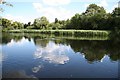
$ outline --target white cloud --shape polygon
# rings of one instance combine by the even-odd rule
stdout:
[[[16,42],[13,38],[7,45],[9,47],[11,47],[15,45],[20,46],[22,46],[26,44],[24,43],[29,43],[28,39],[26,39],[23,37],[20,41]]]
[[[115,4],[109,12],[112,12],[116,7],[117,9],[118,5],[117,3],[116,6]]]
[[[85,4],[86,5],[84,5],[86,9],[90,4]]]
[[[42,8],[42,4],[40,3],[33,3],[34,8],[39,12]]]
[[[10,20],[16,21],[20,21],[20,23],[23,18],[22,16],[14,16],[10,14],[8,14],[2,17],[9,19]]]
[[[43,66],[42,65],[38,65],[38,66],[32,68],[32,72],[35,73],[39,72],[42,68]]]
[[[94,3],[99,6],[104,7],[107,11],[108,13],[109,11],[107,9],[109,5],[108,4],[107,0],[102,0],[98,3],[99,2]],[[85,4],[85,9],[87,9],[87,7],[91,4],[93,3],[87,3],[89,4]]]
[[[66,8],[58,7],[50,7],[52,6],[48,7],[44,7],[41,3],[33,3],[33,5],[37,12],[42,14],[42,16],[46,16],[49,20],[51,22],[53,22],[55,18],[58,18],[60,20],[65,20],[71,17],[75,14],[75,12],[71,12],[71,11],[64,9]]]
[[[47,5],[53,6],[66,5],[70,3],[72,1],[68,0],[43,0],[43,3]]]
[[[101,6],[105,8],[105,7],[108,7],[108,4],[106,0],[101,0],[99,3],[96,3],[98,6]],[[85,4],[85,8],[87,8],[90,5],[90,3],[87,4]],[[91,3],[92,4],[92,3]]]
[[[34,56],[36,59],[40,59],[39,58],[49,62],[50,63],[61,64],[65,64],[68,60],[69,62],[69,56],[68,58],[67,53],[73,52],[74,54],[74,51],[70,48],[72,47],[60,44],[55,44],[55,43],[50,41],[45,48],[41,47],[38,48],[35,53]]]
[[[108,10],[107,11],[108,13],[112,13],[114,9],[118,7],[118,4],[116,4],[113,6]]]
[[[1,52],[0,53],[0,67],[3,60],[4,62],[6,60],[8,56],[4,54]]]
[[[104,7],[104,8],[108,7],[108,4],[106,0],[101,0],[101,2],[97,5]]]
[[[29,17],[25,16],[27,17],[21,16],[16,16],[9,14],[7,14],[3,16],[3,18],[7,18],[7,19],[20,22],[24,23],[28,23],[29,21],[32,22],[33,22],[33,18],[31,17]]]
[[[73,16],[72,12],[69,11],[65,9],[60,7],[58,8],[49,7],[47,9],[46,7],[43,11],[43,14],[51,20],[49,21],[54,21],[55,18],[57,18],[61,20],[65,20],[71,17],[72,16]]]

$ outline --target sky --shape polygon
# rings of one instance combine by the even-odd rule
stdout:
[[[118,3],[120,0],[5,0],[8,2],[12,4],[13,6],[14,7],[9,7],[4,5],[0,5],[0,7],[4,8],[6,10],[2,13],[0,13],[0,16],[14,21],[18,21],[24,23],[33,22],[35,18],[39,18],[43,16],[46,16],[49,21],[50,22],[52,22],[56,19],[54,18],[58,18],[60,20],[64,20],[69,19],[77,13],[79,13],[79,14],[85,11],[88,6],[88,5],[93,3],[99,5],[99,6],[103,6],[107,12],[113,12],[111,11],[115,9],[114,8],[118,6]]]

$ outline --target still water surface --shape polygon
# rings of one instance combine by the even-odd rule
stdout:
[[[81,40],[73,39],[53,38],[44,37],[44,38],[39,36],[35,36],[28,34],[23,36],[23,35],[17,33],[15,34],[11,34],[3,33],[3,42],[1,43],[2,47],[2,54],[3,58],[2,60],[3,72],[3,78],[14,78],[12,77],[19,78],[27,78],[31,77],[36,78],[117,78],[118,76],[118,66],[119,56],[118,58],[120,48],[118,47],[116,42],[109,40]]]

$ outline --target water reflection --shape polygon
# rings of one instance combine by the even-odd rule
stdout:
[[[19,70],[21,71],[12,71],[8,73],[5,75],[3,75],[3,78],[33,78],[33,80],[39,80],[33,75],[27,75],[25,71],[23,70]]]
[[[32,72],[35,73],[39,72],[43,67],[43,65],[39,65],[37,66],[32,68]]]
[[[11,47],[15,45],[20,46],[25,45],[23,44],[29,43],[28,39],[24,39],[26,38],[24,36],[23,38],[17,41],[16,42],[13,38],[7,45],[9,47]]]
[[[69,46],[71,46],[71,50],[72,48],[74,52],[79,52],[84,53],[86,59],[91,62],[96,61],[101,61],[101,60],[105,55],[109,55],[110,59],[114,61],[119,60],[120,58],[119,54],[120,52],[120,47],[119,45],[120,41],[117,40],[117,42],[115,39],[109,40],[104,40],[106,41],[100,40],[80,40],[64,39],[60,39],[54,40],[55,43],[51,42],[49,42],[49,39],[44,39],[50,36],[47,36],[47,35],[43,37],[44,36],[29,34],[11,34],[3,33],[2,39],[3,39],[2,45],[7,44],[7,46],[17,45],[18,46],[22,45],[22,46],[27,43],[29,44],[31,42],[37,46],[38,46],[37,51],[36,50],[35,54],[38,58],[42,56],[40,55],[44,55],[42,54],[41,53],[42,50],[44,53],[49,53],[49,51],[46,52],[48,46],[48,48],[51,48],[50,44],[51,45],[54,47],[58,47],[58,46],[62,48],[64,48],[63,46],[59,46],[60,43],[60,45],[62,44],[66,46],[66,45],[70,45],[67,47],[69,48]],[[59,52],[54,52],[55,53],[60,54],[58,53],[63,49],[60,49],[56,50]],[[56,42],[57,46],[55,46],[55,44]],[[42,47],[46,47],[46,48],[42,48]],[[55,49],[53,48],[54,49],[49,49],[51,50]],[[48,45],[47,47],[45,46]],[[47,54],[46,55],[47,57]]]
[[[104,77],[110,78],[111,77],[117,77],[117,72],[118,68],[117,63],[119,59],[120,61],[120,49],[119,42],[118,42],[111,40],[91,40],[63,39],[50,38],[33,35],[31,37],[30,33],[29,35],[24,34],[24,35],[10,34],[6,35],[5,33],[5,36],[3,38],[4,41],[1,43],[3,48],[3,56],[7,58],[4,58],[3,67],[4,65],[3,72],[4,76],[8,76],[6,75],[4,75],[8,72],[11,74],[12,71],[15,71],[13,73],[19,75],[19,72],[21,75],[21,73],[20,69],[26,71],[22,73],[28,77],[27,74],[30,75],[43,78],[58,77],[76,77],[76,78],[80,77],[84,78],[86,77],[91,78],[95,77],[99,78]],[[91,72],[93,72],[96,74],[91,74]],[[17,73],[15,72],[18,71]],[[54,73],[56,74],[51,74]]]
[[[50,41],[47,45],[46,47],[39,47],[36,51],[34,55],[35,58],[42,58],[44,60],[48,61],[50,63],[63,64],[67,63],[69,61],[69,57],[66,55],[72,51],[71,47],[66,45],[58,44],[53,43],[55,42]]]

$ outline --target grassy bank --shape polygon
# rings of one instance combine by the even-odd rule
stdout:
[[[3,34],[8,36],[8,35],[9,34],[9,37],[10,36],[14,39],[15,38],[19,39],[21,37],[22,38],[23,37],[30,38],[28,39],[33,38],[46,39],[63,39],[76,40],[109,40],[109,37],[105,37],[101,36],[103,37],[99,36],[86,36],[88,37],[84,36],[78,36],[80,37],[72,36],[68,36],[60,35],[48,34],[44,34],[34,33],[5,33]]]
[[[76,37],[81,36],[99,36],[97,37],[101,36],[106,37],[108,36],[110,32],[109,31],[99,30],[28,30],[25,29],[21,30],[8,30],[3,32],[17,33],[34,33],[47,34],[61,35],[70,36],[78,36]]]

